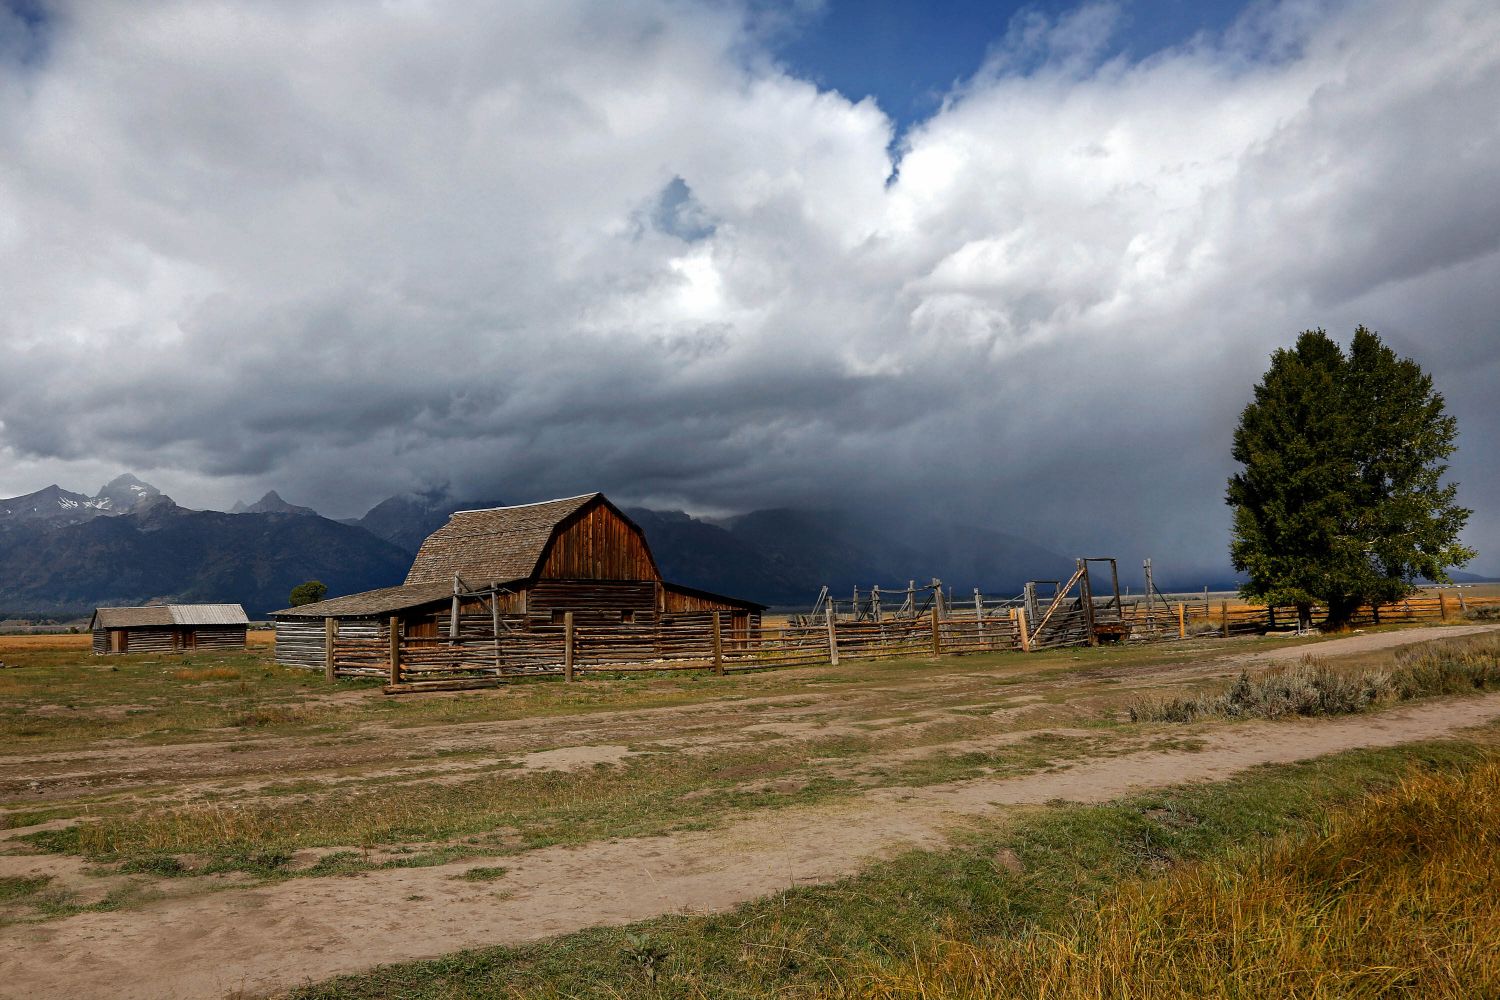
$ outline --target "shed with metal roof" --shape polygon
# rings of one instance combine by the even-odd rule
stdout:
[[[169,653],[200,649],[244,648],[248,622],[244,609],[238,604],[165,604],[133,607],[112,607],[96,608],[91,619],[92,647],[95,654],[152,652]]]

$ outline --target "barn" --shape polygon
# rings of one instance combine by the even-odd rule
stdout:
[[[159,605],[139,607],[96,608],[91,619],[92,649],[95,654],[150,653],[171,653],[202,649],[245,648],[248,620],[245,612],[239,604],[196,604],[192,605]]]
[[[335,619],[341,638],[386,638],[390,617],[399,618],[404,635],[436,637],[449,634],[455,609],[463,633],[493,632],[493,624],[503,618],[505,627],[526,630],[560,626],[568,611],[581,626],[629,625],[651,627],[707,621],[714,612],[721,612],[728,634],[746,634],[760,624],[762,604],[718,595],[663,581],[642,529],[599,492],[525,505],[455,512],[420,548],[404,584],[274,612],[278,663],[320,668],[325,664],[326,619]]]

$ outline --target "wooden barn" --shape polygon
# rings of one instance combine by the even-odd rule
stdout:
[[[527,505],[457,512],[422,544],[404,584],[274,612],[278,663],[322,668],[324,661],[326,619],[333,618],[342,638],[385,638],[390,617],[400,618],[403,634],[414,637],[450,635],[455,608],[464,634],[492,632],[497,628],[528,630],[560,626],[567,611],[582,626],[626,625],[646,627],[707,621],[713,612],[722,612],[727,634],[745,634],[759,626],[763,605],[663,582],[642,529],[599,492]]]
[[[244,609],[238,604],[199,604],[106,608],[96,608],[91,619],[92,647],[94,654],[153,653],[169,653],[203,649],[245,648],[248,621]]]

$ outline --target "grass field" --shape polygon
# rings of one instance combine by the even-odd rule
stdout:
[[[279,957],[255,982],[285,984],[291,971],[316,979],[346,969],[341,948],[288,949],[277,907],[336,936],[348,912],[401,914],[386,931],[362,930],[355,960],[468,939],[453,926],[516,916],[520,929],[549,924],[551,883],[578,886],[635,857],[684,852],[683,883],[715,909],[774,891],[780,864],[832,885],[779,893],[726,915],[668,918],[331,981],[306,996],[771,996],[757,981],[829,996],[854,987],[901,995],[903,977],[977,960],[1018,934],[1084,935],[1077,899],[1106,899],[1198,860],[1246,866],[1231,846],[1315,829],[1323,804],[1353,807],[1366,789],[1388,787],[1416,761],[1449,774],[1485,773],[1493,729],[1452,742],[1361,753],[1092,808],[989,804],[1011,786],[1068,789],[1071,774],[1151,774],[1154,784],[1276,745],[1215,713],[1132,723],[1131,708],[1183,699],[1210,704],[1240,677],[1275,678],[1310,650],[1335,652],[1325,669],[1346,679],[1391,672],[1422,657],[1394,649],[1408,634],[1388,629],[1333,641],[1200,639],[1171,645],[856,663],[733,676],[653,675],[404,699],[385,698],[370,682],[336,681],[274,665],[265,649],[179,656],[90,657],[85,636],[0,638],[0,737],[0,939],[32,944],[8,953],[43,962],[31,929],[49,927],[48,948],[86,932],[93,963],[118,950],[122,982],[152,964],[131,935],[150,927],[150,948],[183,948],[216,932],[226,969]],[[1353,706],[1367,712],[1485,686],[1449,669],[1442,684]],[[1447,640],[1424,656],[1495,666],[1500,643],[1475,638]],[[87,989],[89,972],[58,958],[45,966],[47,990]],[[692,852],[717,853],[723,837],[734,844],[734,873],[715,879]],[[929,848],[869,867],[858,859],[903,842]],[[141,996],[153,989],[217,995],[187,979],[141,984]],[[599,902],[593,922],[619,924],[625,912]],[[257,924],[234,901],[261,892]],[[568,920],[590,924],[587,899]]]

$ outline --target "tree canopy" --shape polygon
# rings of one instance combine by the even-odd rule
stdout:
[[[290,606],[297,607],[322,601],[326,595],[328,590],[327,586],[320,581],[310,580],[298,585],[291,590],[289,597]]]
[[[1429,377],[1415,361],[1398,357],[1376,334],[1360,326],[1346,352],[1321,329],[1303,332],[1292,349],[1277,349],[1234,434],[1232,456],[1243,468],[1229,479],[1226,501],[1234,510],[1231,556],[1236,569],[1249,574],[1241,595],[1275,605],[1297,605],[1305,622],[1311,604],[1327,605],[1330,624],[1341,624],[1361,603],[1394,601],[1413,592],[1416,579],[1447,580],[1446,568],[1464,564],[1475,554],[1457,541],[1471,512],[1455,503],[1457,484],[1442,482],[1458,429]]]

